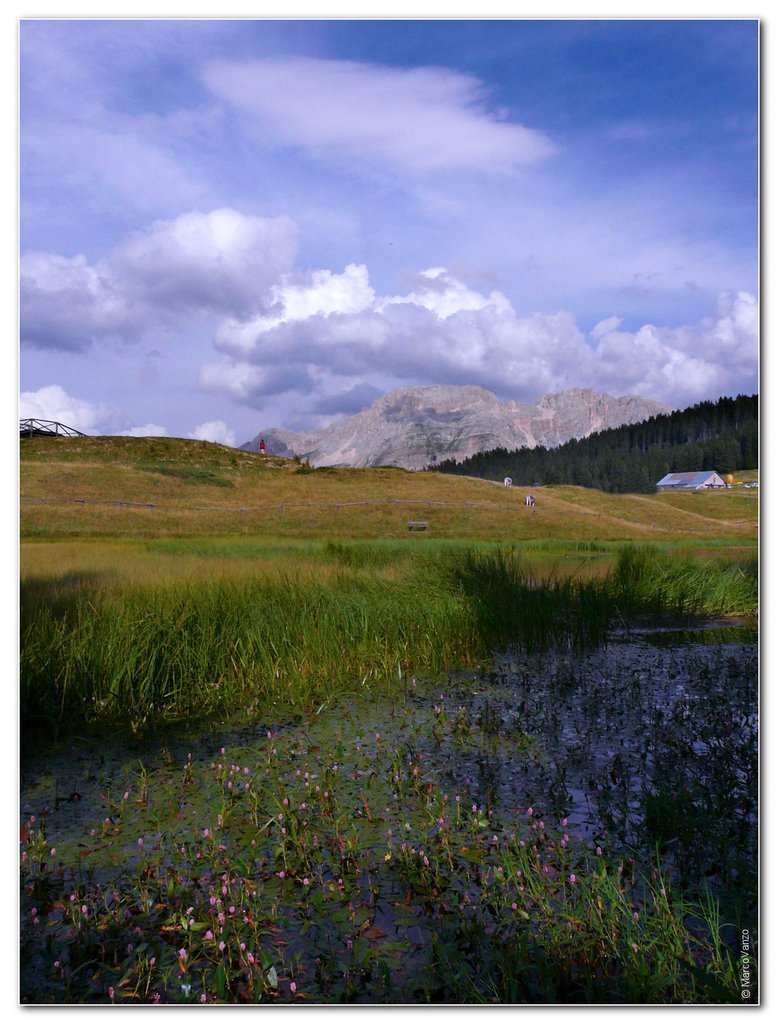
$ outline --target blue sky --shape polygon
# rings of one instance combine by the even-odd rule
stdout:
[[[356,410],[392,387],[414,384],[477,384],[521,402],[573,385],[654,398],[676,407],[758,388],[758,23],[753,20],[275,20],[21,21],[20,39],[20,415],[57,419],[90,433],[164,433],[240,444],[269,426],[313,427]]]

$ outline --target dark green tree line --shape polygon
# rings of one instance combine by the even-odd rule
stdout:
[[[724,474],[758,467],[758,395],[742,396],[702,402],[687,409],[652,417],[642,422],[602,431],[581,439],[574,439],[554,448],[522,448],[511,451],[501,448],[479,453],[461,461],[445,460],[430,468],[435,471],[500,480],[509,475],[520,486],[572,484],[618,493],[646,493],[654,490],[656,482],[669,472],[714,470]]]

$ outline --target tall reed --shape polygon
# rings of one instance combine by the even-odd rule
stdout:
[[[646,545],[629,545],[620,550],[610,581],[613,597],[624,613],[652,611],[665,614],[692,615],[751,614],[756,610],[758,601],[758,561],[754,558],[729,562],[665,556],[658,556],[655,550]]]
[[[452,578],[473,605],[480,631],[494,643],[515,642],[529,651],[558,646],[582,649],[605,643],[613,611],[613,604],[607,587],[598,579],[583,579],[568,575],[539,577],[529,571],[521,557],[510,550],[498,550],[491,552],[467,552],[452,560],[449,570]]]
[[[21,584],[21,717],[26,731],[37,725],[51,731],[79,720],[128,721],[141,730],[158,721],[268,706],[314,708],[342,692],[371,689],[391,692],[408,673],[432,674],[482,663],[496,646],[512,643],[531,651],[552,646],[583,649],[605,643],[612,623],[640,613],[715,614],[756,608],[756,565],[681,562],[659,557],[651,549],[624,549],[613,572],[604,578],[535,576],[516,552],[505,549],[415,551],[411,557],[397,551],[332,544],[320,556],[328,571],[318,580],[308,565],[306,572],[213,579],[202,577],[166,584],[101,584],[99,577],[29,578]]]
[[[126,719],[141,729],[155,720],[273,704],[295,708],[314,707],[346,689],[392,686],[410,670],[436,674],[452,664],[467,663],[479,641],[467,606],[447,592],[435,592],[421,580],[386,582],[343,575],[326,583],[290,578],[282,580],[203,581],[185,586],[93,591],[74,590],[68,602],[61,594],[52,605],[39,581],[22,584],[21,709],[23,722],[51,727],[75,718]]]

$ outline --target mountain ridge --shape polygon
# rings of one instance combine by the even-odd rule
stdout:
[[[616,397],[587,388],[573,388],[541,396],[534,404],[505,401],[480,386],[427,385],[398,388],[380,397],[356,414],[339,419],[318,430],[298,432],[270,427],[239,447],[245,451],[257,451],[263,439],[268,454],[302,458],[315,466],[347,466],[359,468],[382,465],[421,470],[441,459],[462,459],[493,448],[555,447],[571,439],[585,437],[593,432],[640,421],[670,410],[662,403],[632,395]]]

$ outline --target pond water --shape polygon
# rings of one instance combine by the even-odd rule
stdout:
[[[339,874],[356,865],[348,904],[329,908],[326,926],[295,910],[284,931],[285,954],[314,973],[312,948],[332,946],[330,930],[353,925],[357,913],[367,932],[421,951],[441,925],[404,900],[409,876],[386,871],[405,855],[404,829],[417,848],[439,841],[444,818],[472,815],[471,830],[494,836],[495,847],[514,841],[518,823],[546,819],[589,849],[606,845],[613,855],[648,872],[657,866],[690,895],[711,888],[726,907],[753,914],[757,898],[758,767],[758,648],[752,627],[718,627],[693,630],[647,628],[613,636],[606,648],[586,653],[501,651],[487,670],[452,673],[440,680],[403,680],[395,699],[353,698],[305,717],[278,716],[250,724],[227,721],[195,725],[137,744],[76,736],[57,750],[25,751],[21,775],[22,831],[45,825],[45,845],[55,863],[59,899],[51,894],[50,928],[64,917],[65,893],[101,892],[153,869],[155,878],[182,878],[181,857],[198,872],[197,891],[206,894],[209,883],[194,862],[211,851],[214,875],[228,864],[232,845],[256,858],[243,874],[262,881],[270,913],[284,894],[273,888],[315,867],[322,900],[335,899],[347,884]],[[49,993],[44,953],[30,933],[26,968],[29,990]],[[483,874],[463,880],[456,899],[469,902]],[[464,857],[487,858],[481,838],[458,848]],[[47,891],[38,888],[22,901],[44,903]],[[216,830],[223,838],[219,848],[202,845]],[[428,891],[456,885],[437,876]],[[334,862],[319,852],[325,844],[340,854]],[[395,987],[401,972],[393,966]]]

